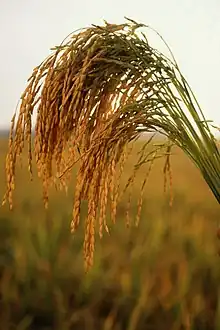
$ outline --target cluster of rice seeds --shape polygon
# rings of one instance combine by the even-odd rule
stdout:
[[[88,156],[83,159],[82,160],[77,176],[75,191],[75,196],[73,212],[73,217],[72,228],[77,228],[79,219],[80,204],[81,200],[89,198],[88,197],[88,192],[91,187],[90,183],[92,178],[94,174],[94,157],[90,152]]]
[[[116,218],[116,213],[119,194],[119,191],[120,181],[123,169],[126,156],[125,150],[126,144],[123,140],[124,139],[119,139],[114,147],[114,152],[113,154],[111,150],[112,155],[110,171],[110,182],[109,186],[110,196],[110,210],[112,223],[115,224]],[[117,164],[119,168],[118,170],[117,168]]]
[[[3,198],[2,205],[4,205],[8,198],[10,210],[11,208],[12,210],[13,203],[13,199],[12,197],[13,191],[15,187],[15,175],[14,177],[15,171],[15,163],[13,157],[13,151],[12,153],[13,147],[13,134],[15,119],[15,114],[12,119],[12,125],[10,130],[9,141],[8,147],[9,149],[6,159],[6,166],[5,164],[6,172],[6,181],[7,183],[6,190],[5,194]]]
[[[22,152],[24,147],[24,140],[28,141],[28,168],[31,175],[32,175],[32,159],[31,136],[31,116],[33,112],[34,107],[39,100],[39,98],[35,99],[37,93],[39,89],[35,92],[36,84],[34,81],[36,78],[39,83],[39,77],[37,77],[37,69],[34,69],[33,74],[29,80],[29,84],[21,97],[20,111],[15,128],[15,118],[16,114],[13,116],[12,121],[9,139],[9,144],[8,153],[6,157],[6,171],[7,185],[6,192],[2,204],[5,204],[6,200],[8,200],[10,209],[12,209],[13,205],[12,194],[15,187],[15,164]]]
[[[181,146],[186,146],[189,156],[198,149],[191,138],[190,133],[196,140],[197,134],[192,128],[170,86],[175,87],[183,103],[192,104],[185,81],[178,81],[175,71],[179,68],[150,46],[146,40],[139,38],[135,31],[140,25],[134,22],[128,24],[118,25],[107,24],[103,27],[91,27],[71,36],[69,41],[55,48],[55,52],[35,69],[21,98],[20,112],[15,128],[13,119],[6,165],[7,186],[4,201],[8,200],[12,208],[12,193],[14,186],[15,164],[24,147],[24,140],[28,141],[28,151],[29,171],[32,172],[31,127],[31,117],[35,108],[37,112],[37,120],[35,128],[34,153],[36,159],[38,175],[43,183],[44,204],[48,205],[49,188],[59,178],[61,187],[66,187],[74,164],[78,162],[79,166],[76,182],[71,231],[75,232],[80,220],[80,207],[82,199],[88,201],[88,214],[86,222],[84,249],[86,267],[92,266],[95,238],[95,222],[99,222],[99,236],[103,235],[103,228],[108,231],[106,220],[107,206],[110,198],[110,210],[112,222],[115,223],[117,202],[127,189],[129,194],[126,215],[126,224],[130,223],[131,192],[138,169],[148,161],[152,161],[142,184],[136,220],[138,224],[143,201],[143,192],[155,157],[154,152],[146,153],[146,147],[141,150],[139,159],[124,189],[119,192],[119,182],[126,159],[125,148],[139,133],[141,128],[148,132],[156,132],[161,130],[173,141]],[[170,205],[172,201],[172,177],[170,161],[170,150],[168,147],[164,171],[164,186],[166,190],[168,175],[170,187]],[[217,152],[209,137],[209,133],[200,127],[201,121],[197,119],[196,123],[206,140],[212,153],[218,156]],[[207,160],[209,154],[198,137],[197,142]],[[218,197],[218,185],[214,183],[210,186]],[[199,118],[191,105],[192,118]],[[214,177],[211,170],[206,177],[213,181]],[[186,128],[183,134],[178,134],[182,127]],[[217,162],[211,168],[219,167]],[[215,173],[217,178],[219,173],[216,169]]]
[[[103,226],[107,233],[109,233],[108,227],[106,221],[107,204],[108,200],[109,184],[109,174],[110,166],[106,167],[108,168],[106,170],[105,168],[104,161],[101,165],[100,171],[101,170],[103,174],[105,169],[106,172],[105,171],[106,176],[102,175],[100,190],[100,204],[99,223],[99,235],[101,239],[103,236]]]
[[[93,138],[90,139],[90,152],[84,155],[81,161],[81,165],[77,177],[75,196],[73,211],[73,217],[71,225],[72,232],[75,232],[80,220],[80,205],[82,199],[88,199],[88,215],[86,221],[84,248],[84,255],[86,268],[90,267],[93,261],[94,246],[95,240],[95,232],[96,222],[99,222],[99,236],[103,237],[103,227],[108,234],[109,232],[108,226],[106,222],[107,205],[108,201],[108,195],[110,195],[110,207],[112,220],[114,223],[115,217],[115,213],[117,201],[115,198],[116,185],[119,183],[115,181],[116,175],[116,165],[119,164],[123,154],[125,162],[124,146],[126,141],[119,141],[115,144],[113,143],[115,135],[113,130],[106,128],[102,131],[106,134],[102,137],[99,126],[93,132]],[[123,168],[121,163],[121,174]]]
[[[88,74],[95,60],[102,57],[105,52],[105,48],[99,48],[100,41],[97,35],[106,36],[106,31],[92,28],[73,36],[71,41],[62,47],[57,47],[56,52],[43,62],[41,65],[34,69],[32,76],[30,77],[28,86],[21,97],[22,99],[19,116],[16,128],[14,153],[15,157],[21,153],[25,137],[28,142],[29,147],[29,170],[32,171],[31,166],[32,162],[31,145],[31,117],[34,108],[38,103],[38,110],[37,121],[35,131],[35,152],[38,174],[43,182],[43,193],[45,206],[48,206],[48,190],[52,180],[52,167],[53,157],[55,159],[58,172],[60,171],[63,153],[65,147],[71,134],[73,134],[77,140],[79,136],[79,144],[83,146],[84,150],[88,149],[88,139],[90,131],[89,125],[93,129],[89,121],[91,111],[97,103],[97,99],[101,100],[100,105],[100,112],[104,113],[106,109],[103,105],[109,103],[115,96],[115,101],[120,99],[119,94],[112,93],[109,99],[106,93],[110,84],[120,85],[120,75],[117,82],[112,79],[111,83],[106,83],[106,89],[97,94],[97,85],[90,94],[84,92],[88,78]],[[137,84],[136,87],[129,97],[133,97],[139,92]],[[128,97],[126,92],[122,98],[121,103],[125,102]],[[135,76],[130,84],[135,84]],[[43,86],[40,81],[45,77]],[[113,29],[114,32],[121,28]],[[127,91],[130,87],[127,84]],[[41,96],[38,95],[41,89]],[[76,55],[78,51],[79,59]]]
[[[82,187],[83,183],[82,178],[82,168],[80,168],[77,175],[75,191],[74,204],[72,213],[71,230],[72,233],[76,233],[75,232],[79,225],[80,219],[80,209],[82,198]]]
[[[80,158],[80,167],[78,171],[76,182],[75,194],[72,219],[71,226],[71,231],[74,233],[79,224],[80,214],[80,204],[83,199],[87,199],[89,194],[89,190],[91,190],[91,179],[94,178],[95,173],[95,169],[97,165],[97,154],[103,154],[102,152],[101,143],[97,144],[93,143],[93,144],[89,146],[89,139],[83,143],[87,145],[87,152],[83,154]],[[99,161],[102,169],[104,170],[103,163]],[[92,140],[91,138],[90,136],[90,140]]]
[[[55,153],[56,163],[58,166],[58,171],[61,162],[63,151],[70,136],[74,134],[77,128],[81,126],[85,126],[88,121],[88,115],[83,114],[84,118],[80,121],[80,112],[76,111],[82,101],[82,93],[84,80],[86,75],[84,74],[88,67],[88,64],[90,60],[88,55],[84,60],[81,68],[73,78],[73,74],[68,67],[68,54],[70,50],[68,48],[60,58],[57,67],[53,68],[55,60],[58,56],[59,50],[56,54],[55,58],[50,64],[45,81],[44,88],[42,92],[42,102],[39,109],[39,114],[36,127],[35,152],[37,160],[38,172],[43,181],[44,197],[45,205],[47,205],[48,195],[47,187],[49,186],[49,182],[52,175],[52,157]],[[64,74],[65,70],[57,70],[63,65],[67,67],[66,73]],[[78,135],[82,134],[78,129]],[[60,98],[61,99],[59,107],[58,106]],[[60,95],[60,90],[62,91],[62,95]],[[77,125],[77,121],[81,122]]]
[[[89,187],[88,200],[88,213],[87,218],[85,224],[85,228],[84,249],[84,253],[85,269],[88,270],[92,266],[93,262],[94,255],[95,241],[95,225],[97,213],[97,205],[98,201],[97,190],[97,186],[98,182],[97,178],[99,175],[99,171],[96,169],[94,169],[95,172],[91,181],[91,186]]]
[[[114,224],[115,220],[115,219],[113,215],[114,196],[115,189],[116,171],[116,153],[115,153],[112,159],[111,164],[109,176],[110,176],[110,180],[109,189],[110,197],[111,211],[111,215],[112,221]]]
[[[57,190],[63,190],[63,188],[66,192],[67,194],[68,188],[68,183],[70,182],[72,173],[71,172],[70,170],[66,170],[69,166],[69,162],[75,160],[76,156],[76,148],[74,147],[70,147],[70,146],[66,149],[68,150],[63,151],[62,154],[60,162],[55,164],[57,174],[53,176],[53,184]]]
[[[88,201],[88,213],[85,228],[84,251],[85,266],[88,270],[93,263],[93,259],[95,239],[95,230],[97,220],[99,225],[99,234],[101,238],[103,234],[103,226],[107,232],[109,232],[106,220],[106,213],[108,194],[108,188],[111,183],[113,174],[112,169],[115,163],[113,159],[107,159],[106,154],[102,152],[104,147],[102,146],[96,149],[96,153],[90,154],[84,162],[85,166],[84,170],[81,169],[80,174],[78,178],[75,196],[73,219],[72,228],[74,232],[79,223],[80,202],[82,197],[86,197]],[[90,172],[91,174],[90,179],[88,176]],[[86,175],[82,175],[82,173],[86,173]],[[98,210],[100,211],[98,217]]]

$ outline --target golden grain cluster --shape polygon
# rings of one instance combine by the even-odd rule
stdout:
[[[71,35],[59,46],[54,49],[52,54],[35,69],[28,81],[28,86],[22,95],[16,127],[13,120],[9,148],[6,162],[7,186],[4,202],[8,200],[12,208],[12,192],[14,188],[15,164],[23,149],[25,140],[28,141],[29,169],[32,173],[32,116],[35,109],[37,113],[34,140],[34,154],[36,161],[38,174],[43,183],[44,206],[48,206],[48,192],[52,183],[66,188],[74,164],[80,164],[77,175],[71,228],[74,233],[79,224],[81,201],[86,200],[88,204],[88,213],[85,226],[85,235],[84,250],[86,267],[90,267],[93,261],[96,222],[98,224],[100,238],[104,230],[108,231],[106,219],[107,208],[109,202],[112,221],[115,222],[117,205],[120,196],[119,183],[123,168],[131,147],[129,143],[139,137],[141,132],[152,132],[159,131],[168,136],[169,140],[184,148],[189,135],[187,131],[189,124],[181,114],[179,102],[170,85],[179,88],[175,66],[167,59],[150,46],[145,36],[135,32],[141,25],[129,20],[126,24],[118,25],[106,24],[102,27],[93,26]],[[149,161],[150,165],[142,184],[136,221],[138,224],[142,205],[144,188],[153,162],[158,156],[159,145],[153,152],[147,153],[146,143],[125,189],[130,187],[135,178],[135,174],[139,167]],[[168,171],[171,182],[169,155],[171,147],[169,143],[165,168],[165,178]],[[125,219],[129,224],[129,211]]]

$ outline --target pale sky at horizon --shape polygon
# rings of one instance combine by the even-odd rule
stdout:
[[[193,89],[207,119],[213,120],[216,125],[220,126],[219,96],[220,76],[220,0],[153,0],[138,0],[134,1],[118,0],[104,1],[98,0],[77,2],[73,0],[40,0],[36,1],[26,0],[0,0],[0,73],[0,109],[1,113],[0,120],[0,129],[9,127],[17,103],[26,85],[27,78],[31,75],[33,68],[42,62],[50,52],[50,48],[61,43],[64,38],[74,30],[95,24],[102,24],[104,19],[111,23],[124,23],[124,15],[137,21],[151,26],[161,33],[171,48],[182,72]],[[153,46],[163,51],[155,35],[150,35],[150,41]]]

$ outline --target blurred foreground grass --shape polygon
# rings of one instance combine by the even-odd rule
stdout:
[[[173,207],[169,208],[169,196],[163,193],[163,173],[161,160],[156,163],[146,188],[144,203],[139,227],[125,228],[126,200],[118,206],[117,226],[111,226],[111,236],[106,235],[102,241],[97,239],[95,258],[95,263],[89,274],[84,274],[82,253],[83,235],[83,223],[75,237],[71,236],[69,229],[71,218],[73,191],[71,187],[67,197],[64,193],[52,191],[48,212],[44,210],[41,197],[41,187],[37,179],[30,183],[26,167],[17,171],[17,187],[14,200],[15,208],[11,213],[6,205],[0,209],[0,329],[62,329],[117,330],[126,329],[131,330],[154,329],[158,330],[185,329],[220,329],[220,262],[216,232],[220,217],[220,208],[196,168],[176,149],[172,158],[174,189],[174,200]],[[4,192],[4,159],[7,149],[7,141],[2,139],[0,143],[0,197]],[[138,175],[133,189],[132,212],[135,218],[140,183],[144,173],[144,168]],[[134,155],[126,166],[123,181],[129,168],[134,159]]]

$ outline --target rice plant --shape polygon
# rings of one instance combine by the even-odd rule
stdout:
[[[60,45],[52,49],[52,54],[36,67],[28,80],[28,85],[21,97],[18,118],[13,115],[6,164],[7,187],[3,202],[9,201],[10,208],[12,208],[12,194],[15,187],[15,165],[24,148],[26,140],[28,145],[29,161],[29,170],[32,175],[32,157],[35,157],[38,175],[42,180],[44,205],[48,206],[49,188],[54,185],[67,188],[74,164],[79,166],[76,181],[71,229],[74,233],[79,224],[81,202],[85,199],[89,205],[85,223],[84,255],[86,268],[92,267],[93,259],[96,227],[101,238],[104,230],[109,231],[106,216],[109,204],[112,222],[115,223],[118,203],[124,191],[132,187],[138,169],[148,164],[141,188],[136,221],[138,225],[140,216],[144,191],[151,168],[156,158],[165,155],[164,173],[166,186],[167,174],[172,187],[170,156],[173,144],[179,146],[196,165],[218,201],[220,201],[220,156],[215,139],[192,90],[180,70],[173,54],[168,58],[150,45],[145,32],[148,27],[127,18],[125,23],[120,25],[106,23],[102,26],[92,26],[69,35]],[[153,134],[140,151],[137,162],[125,187],[121,189],[120,180],[126,160],[132,147],[132,143],[143,133],[160,133],[167,137],[167,143],[156,145],[153,151],[148,149],[149,143],[152,139]],[[32,117],[35,111],[37,114],[34,139],[34,152],[32,148]]]

